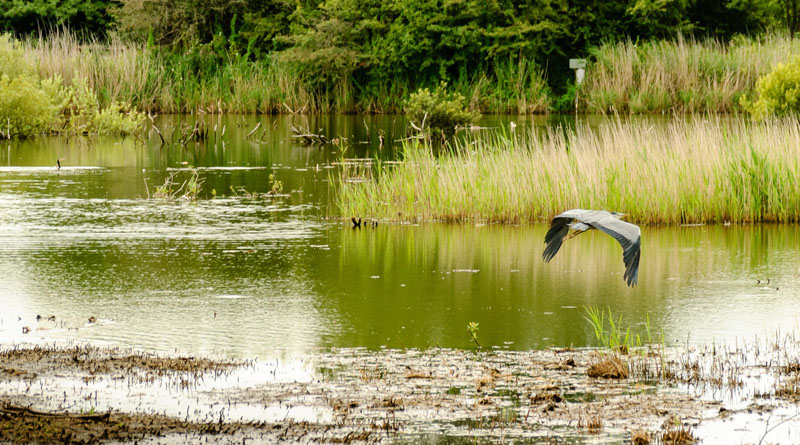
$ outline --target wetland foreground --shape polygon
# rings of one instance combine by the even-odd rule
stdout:
[[[89,443],[135,441],[139,443],[264,443],[282,441],[335,443],[690,443],[697,438],[706,443],[790,443],[799,440],[796,424],[800,359],[792,335],[732,346],[662,348],[652,345],[623,353],[594,349],[552,349],[531,351],[434,349],[379,350],[336,349],[304,358],[304,363],[287,367],[268,362],[169,356],[80,345],[21,345],[0,350],[0,441],[20,443],[38,442]]]

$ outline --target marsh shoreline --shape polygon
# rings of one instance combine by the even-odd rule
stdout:
[[[793,424],[789,413],[797,394],[786,392],[792,375],[791,361],[768,359],[773,368],[765,367],[762,360],[745,360],[741,345],[734,348],[715,347],[714,359],[706,347],[659,348],[648,347],[623,355],[599,349],[554,349],[529,351],[440,349],[398,350],[335,349],[317,354],[306,362],[310,374],[281,375],[280,369],[257,361],[232,361],[201,357],[169,356],[83,345],[73,346],[12,345],[0,349],[0,441],[14,443],[42,442],[103,443],[134,441],[141,443],[175,443],[194,442],[233,443],[289,441],[322,443],[485,442],[562,442],[648,443],[682,431],[700,439],[719,433],[719,427],[734,435],[737,427],[766,436],[770,425]],[[591,368],[614,356],[622,360],[630,371],[628,378],[590,378]],[[185,416],[159,404],[158,399],[176,399]],[[760,350],[752,355],[765,358],[770,352]],[[744,444],[751,439],[736,436]]]

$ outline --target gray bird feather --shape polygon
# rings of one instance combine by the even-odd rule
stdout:
[[[552,221],[544,241],[546,245],[543,255],[544,262],[549,262],[559,250],[571,227],[579,234],[593,228],[600,230],[616,239],[621,245],[623,249],[623,259],[626,269],[624,278],[629,287],[637,284],[641,245],[640,234],[640,228],[636,225],[620,220],[620,214],[599,210],[572,209],[557,215]]]

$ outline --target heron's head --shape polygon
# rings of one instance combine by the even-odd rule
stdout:
[[[612,215],[619,219],[624,219],[625,216],[627,216],[627,214],[619,212],[611,212]]]

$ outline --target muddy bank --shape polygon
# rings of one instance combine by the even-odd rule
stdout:
[[[82,414],[41,411],[10,404],[3,404],[0,408],[0,438],[3,442],[20,443],[91,443],[158,440],[160,438],[177,442],[182,441],[198,441],[208,437],[223,439],[243,436],[258,439],[265,436],[258,431],[267,430],[267,426],[255,423],[232,422],[228,423],[194,423],[157,415],[113,413],[88,413]],[[279,424],[274,427],[280,429]]]
[[[677,438],[757,443],[765,437],[770,444],[797,441],[794,403],[797,399],[799,362],[790,345],[776,342],[722,347],[647,348],[624,354],[593,350],[551,350],[539,351],[389,350],[337,349],[314,356],[293,367],[279,363],[240,362],[191,357],[168,357],[130,351],[82,346],[60,347],[15,347],[0,349],[0,442],[106,442],[269,442],[281,440],[334,443],[423,442],[474,442],[671,443]]]
[[[90,375],[103,375],[122,376],[126,378],[137,377],[141,379],[149,379],[174,375],[189,375],[195,377],[210,373],[220,375],[234,368],[248,364],[243,362],[215,360],[199,357],[167,357],[136,351],[129,351],[117,349],[105,349],[88,345],[67,347],[53,347],[41,346],[8,348],[0,350],[0,373],[34,378],[39,374],[48,374],[67,370],[78,373],[86,373]]]

